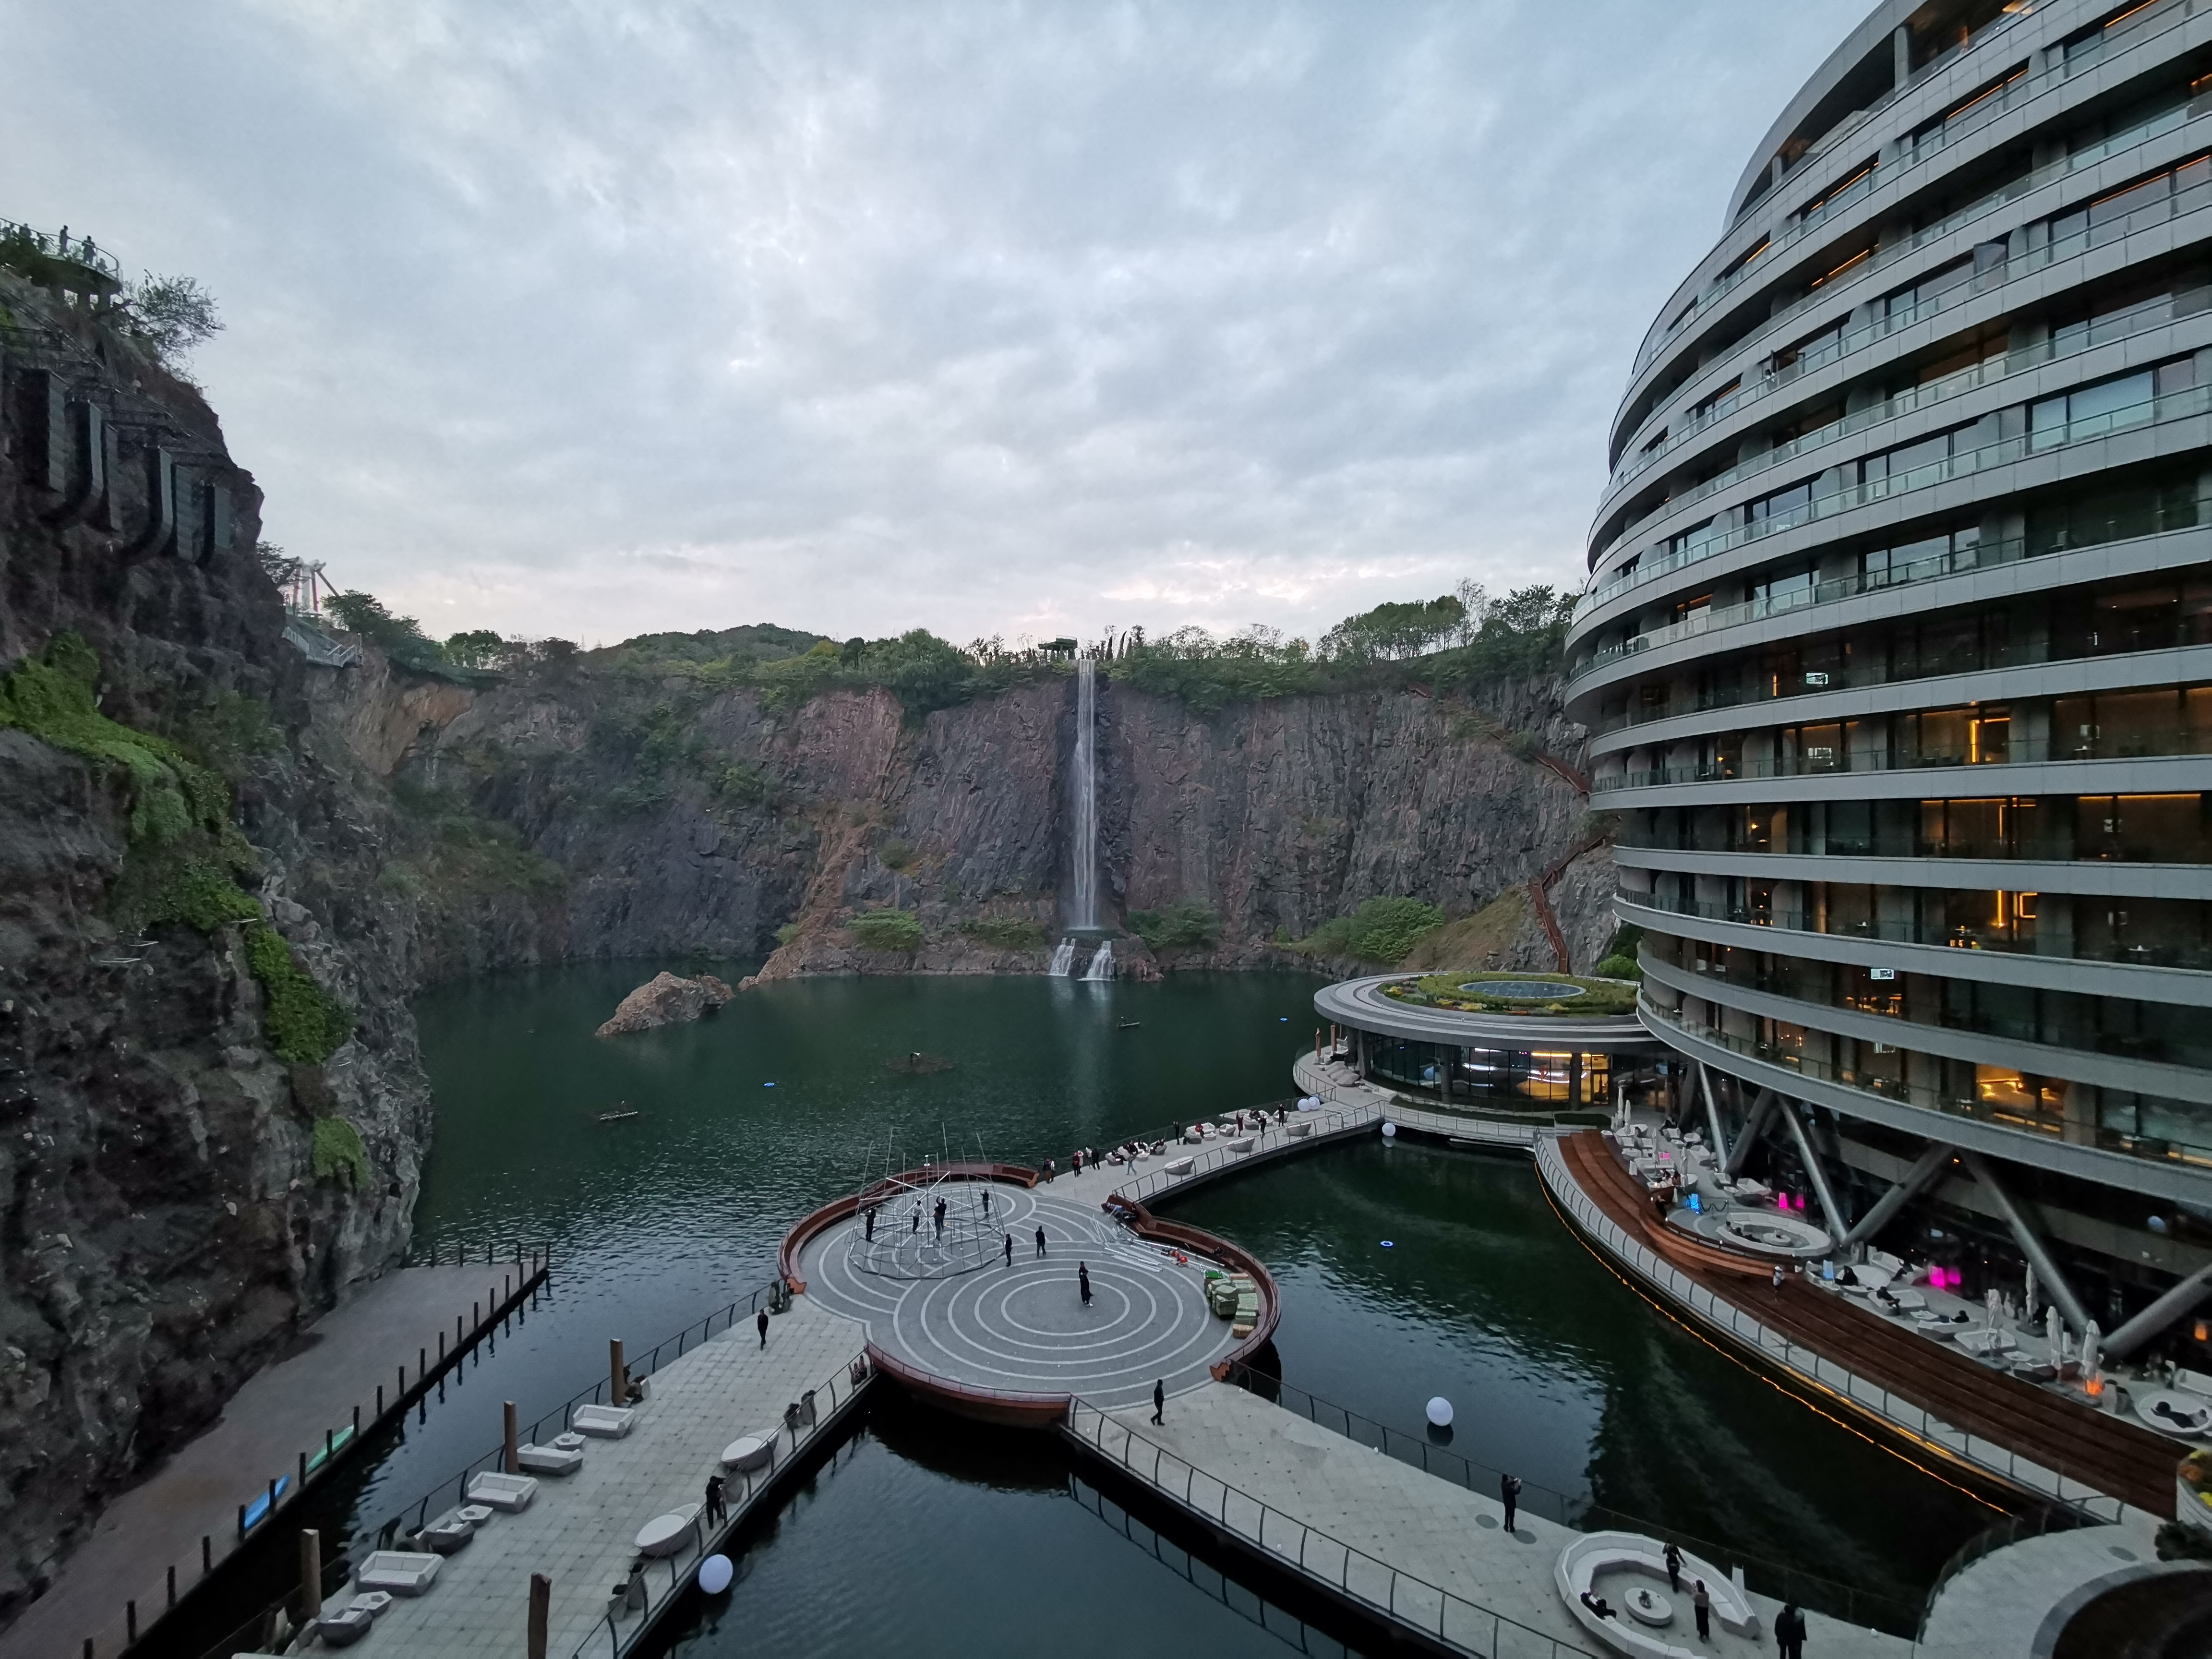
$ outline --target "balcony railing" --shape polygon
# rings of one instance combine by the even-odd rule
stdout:
[[[1788,910],[1732,902],[1673,899],[1655,893],[1619,894],[1620,901],[1634,908],[1696,920],[1865,941],[2034,956],[2113,966],[2155,967],[2212,972],[2212,947],[2131,945],[2116,939],[2101,950],[2075,939],[2062,957],[2039,948],[2034,938],[2024,939],[1996,927],[1924,924],[1918,921],[1872,919],[1833,924],[1832,920],[1800,910]]]
[[[1748,760],[1729,758],[1684,765],[1651,768],[1592,778],[1593,794],[1632,788],[1819,775],[2197,756],[2212,753],[2212,732],[2198,728],[2171,728],[2105,737],[2036,740],[2008,739],[2001,751],[1973,756],[1951,751],[1854,754],[1842,760],[1799,755]]]
[[[1882,403],[1850,414],[1781,446],[1747,459],[1684,493],[1670,498],[1601,546],[1598,556],[1661,520],[1753,477],[1860,432],[1948,401],[1986,385],[2127,338],[2166,326],[2176,320],[2176,295],[2164,295],[2091,320],[2078,334],[2017,349],[1950,376],[1901,391]],[[1632,568],[1618,570],[1584,593],[1573,610],[1576,622],[1621,591],[1711,556],[1705,544],[1677,553],[1662,554],[1652,549]]]
[[[1878,1099],[1979,1121],[2056,1140],[2063,1140],[2131,1156],[2212,1167],[2212,1108],[2159,1102],[2162,1108],[2204,1118],[2204,1128],[2186,1139],[2156,1137],[2112,1128],[2101,1122],[2072,1124],[2003,1102],[1960,1096],[1953,1090],[1910,1083],[1898,1077],[1836,1065],[1802,1053],[1798,1048],[1744,1037],[1712,1027],[1691,1024],[1660,1009],[1647,994],[1639,1000],[1639,1014],[1654,1030],[1674,1032],[1687,1042],[1701,1042]],[[1901,1072],[1911,1055],[1901,1050],[1894,1054]]]
[[[2176,106],[2135,127],[2040,167],[1884,248],[1876,250],[1850,274],[1852,286],[1992,210],[2128,147],[2141,144],[2174,129],[2189,118],[2189,106]],[[1608,484],[1608,495],[1718,421],[1787,384],[1795,375],[1770,374],[1674,428],[1664,441],[1638,452],[1632,446],[1651,422],[1663,418],[1663,410],[1654,408],[1630,436],[1626,459]],[[1779,325],[1832,299],[1838,289],[1825,286],[1804,295],[1763,321],[1751,339],[1770,337]],[[2013,264],[2014,276],[2080,251],[2070,237],[2063,251],[2031,264]],[[1736,281],[1768,264],[1778,240],[1742,269]],[[2166,4],[2185,7],[2185,16],[2212,3],[2212,0],[2166,0]],[[1836,353],[1797,366],[1797,374],[1832,360]],[[2068,76],[2082,72],[2078,58],[2062,72]],[[1852,349],[1878,336],[1861,335],[1855,340]],[[1635,373],[1639,376],[1649,362],[1641,360]],[[1710,307],[1711,300],[1701,301],[1699,311]],[[1655,343],[1654,352],[1666,341]]]
[[[1648,338],[1638,354],[1632,373],[1639,375],[1678,335],[1740,284],[1772,254],[1798,241],[1846,204],[1881,184],[1891,183],[1937,155],[2001,112],[2014,108],[2102,62],[2119,40],[2130,48],[2152,37],[2131,38],[2155,21],[2160,34],[2185,22],[2207,4],[2209,0],[2152,0],[2099,37],[2092,48],[2076,50],[2036,74],[2021,76],[1960,117],[1886,161],[1878,161],[1862,181],[1789,225],[1771,232],[1761,253],[1713,282],[1663,330]],[[1954,60],[2039,8],[2031,3],[2007,11],[1979,33],[1923,65],[1903,88],[1893,88],[1863,112],[1870,116]],[[2045,181],[2153,135],[2133,129],[2100,142],[2037,172]],[[1843,122],[1816,143],[1811,154],[1825,155],[1844,127]],[[1986,198],[1964,211],[1971,213],[1987,204]]]

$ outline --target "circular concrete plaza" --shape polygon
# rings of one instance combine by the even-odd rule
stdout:
[[[835,1224],[805,1244],[798,1263],[809,1295],[826,1308],[866,1322],[873,1343],[922,1370],[975,1388],[1073,1395],[1108,1410],[1148,1401],[1156,1379],[1173,1395],[1208,1381],[1208,1368],[1236,1346],[1230,1322],[1210,1313],[1203,1292],[1204,1262],[1176,1263],[1171,1253],[1141,1241],[1094,1207],[1054,1197],[1049,1189],[990,1183],[992,1255],[978,1270],[940,1277],[903,1278],[862,1268],[852,1241],[863,1224],[857,1216]],[[1088,1265],[1093,1301],[1082,1305],[1078,1264]],[[1012,1262],[1006,1265],[1000,1238],[1009,1233],[1015,1243]],[[1035,1233],[1044,1231],[1047,1254],[1038,1257]],[[979,1201],[984,1183],[961,1183]]]

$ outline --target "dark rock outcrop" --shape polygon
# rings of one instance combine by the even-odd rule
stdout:
[[[612,1016],[596,1029],[596,1036],[609,1037],[691,1022],[731,1001],[736,994],[726,982],[709,974],[689,980],[665,971],[625,996]]]

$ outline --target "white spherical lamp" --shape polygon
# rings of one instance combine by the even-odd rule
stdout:
[[[1442,1396],[1435,1396],[1426,1403],[1426,1418],[1430,1424],[1439,1428],[1448,1427],[1452,1424],[1454,1413],[1452,1406],[1449,1400]]]
[[[1382,1127],[1382,1133],[1386,1138],[1395,1138],[1398,1132],[1398,1127],[1394,1121],[1385,1121]]]
[[[726,1556],[719,1553],[708,1557],[700,1567],[699,1583],[702,1589],[708,1595],[720,1595],[730,1587],[734,1573],[732,1563]]]

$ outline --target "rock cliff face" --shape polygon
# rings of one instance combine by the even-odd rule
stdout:
[[[747,690],[708,697],[684,718],[686,739],[713,762],[641,777],[638,757],[605,744],[608,690],[577,677],[496,689],[419,742],[404,775],[442,780],[482,815],[514,825],[530,849],[567,872],[569,884],[541,956],[574,939],[607,956],[761,951],[784,933],[763,976],[841,971],[1040,972],[1066,919],[1075,698],[1070,680],[1048,680],[908,720],[889,692],[837,692],[779,714]],[[1297,964],[1279,946],[1375,896],[1416,896],[1456,915],[1534,879],[1594,837],[1584,798],[1565,776],[1516,750],[1574,754],[1581,734],[1559,714],[1556,684],[1546,679],[1486,688],[1480,710],[1399,691],[1238,702],[1210,715],[1107,683],[1099,692],[1099,858],[1107,923],[1190,899],[1212,906],[1222,920],[1218,945],[1176,953],[1171,967]],[[1591,966],[1611,936],[1609,860],[1601,844],[1556,875],[1549,890],[1575,968]],[[870,948],[844,925],[876,908],[908,910],[922,930],[914,950]],[[1556,968],[1557,951],[1532,914],[1506,965]],[[1139,941],[1116,944],[1126,970],[1158,969]]]
[[[80,636],[102,720],[170,738],[227,783],[250,854],[237,877],[275,940],[272,973],[304,973],[355,1015],[352,1036],[322,1063],[280,1059],[240,924],[131,920],[115,896],[128,870],[155,884],[143,915],[178,906],[179,866],[144,778],[0,719],[0,1620],[33,1594],[105,1495],[202,1423],[310,1316],[404,1248],[429,1105],[407,1011],[406,907],[378,899],[376,813],[315,750],[300,655],[281,641],[282,607],[254,553],[259,495],[198,396],[81,318],[8,281],[0,349],[0,672],[15,678],[60,637]]]

